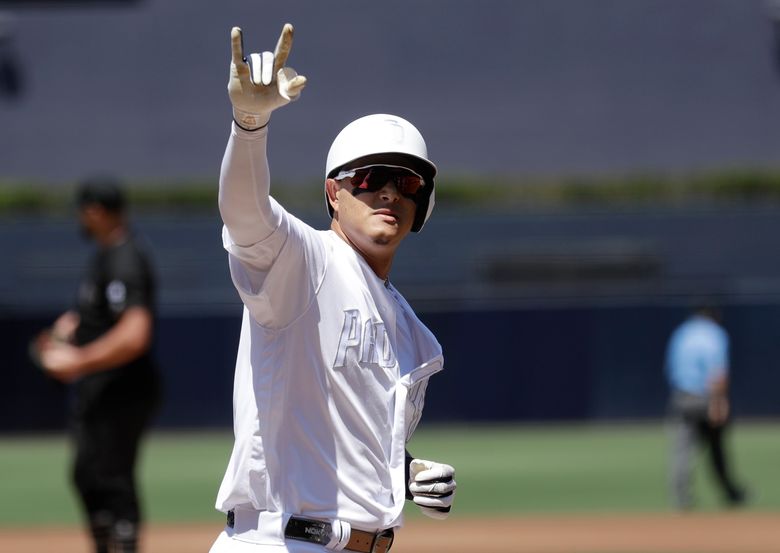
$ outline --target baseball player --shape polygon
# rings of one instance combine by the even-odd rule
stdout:
[[[215,506],[227,514],[227,526],[214,543],[211,552],[320,552],[327,550],[384,553],[392,546],[395,529],[401,525],[404,498],[411,498],[428,516],[446,518],[455,493],[454,469],[449,465],[412,458],[404,448],[420,420],[428,379],[444,367],[440,345],[388,279],[394,255],[406,235],[420,231],[433,210],[435,165],[428,160],[425,142],[416,128],[398,116],[376,114],[351,122],[336,137],[327,156],[324,200],[333,220],[329,230],[317,231],[294,217],[270,196],[266,143],[272,111],[298,98],[307,80],[285,65],[291,47],[293,28],[285,24],[275,51],[244,57],[241,29],[231,29],[232,57],[228,89],[235,117],[221,168],[219,206],[224,223],[223,234],[232,280],[244,304],[234,383],[234,446]]]
[[[42,368],[52,377],[75,386],[70,427],[76,450],[73,479],[83,506],[97,553],[136,553],[141,517],[134,473],[139,443],[159,402],[160,388],[158,371],[150,354],[154,324],[154,281],[149,260],[132,236],[125,215],[125,200],[122,190],[113,180],[92,179],[79,186],[77,198],[81,228],[98,246],[79,288],[77,306],[59,317],[51,328],[40,335],[35,345],[35,355]]]

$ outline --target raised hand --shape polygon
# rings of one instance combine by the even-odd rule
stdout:
[[[235,27],[231,30],[231,59],[228,92],[233,108],[234,119],[238,125],[246,130],[256,130],[266,125],[272,111],[298,98],[306,83],[306,78],[285,65],[292,46],[293,28],[289,23],[284,25],[274,52],[265,51],[260,54],[252,52],[248,59],[244,56],[242,29]]]

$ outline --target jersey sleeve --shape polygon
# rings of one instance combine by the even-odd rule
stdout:
[[[154,299],[153,280],[148,259],[137,248],[124,248],[113,257],[107,268],[104,292],[109,310],[117,317],[129,308],[139,306],[154,310]]]
[[[282,209],[280,205],[274,202],[280,214],[280,223],[276,230],[265,239],[251,246],[240,246],[234,242],[227,227],[223,227],[223,244],[229,255],[229,265],[232,281],[253,319],[263,326],[269,328],[284,328],[300,316],[311,303],[324,277],[327,260],[327,252],[320,233]]]

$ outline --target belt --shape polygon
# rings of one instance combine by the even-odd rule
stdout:
[[[286,538],[314,543],[324,546],[330,543],[333,530],[330,522],[293,516],[289,520],[285,528],[284,534]],[[387,529],[376,532],[368,532],[352,528],[350,532],[350,538],[344,549],[360,553],[388,553],[394,541],[394,529]],[[227,515],[227,525],[232,528],[234,524],[234,511],[229,511]]]

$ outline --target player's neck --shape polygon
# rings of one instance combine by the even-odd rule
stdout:
[[[365,260],[369,266],[378,277],[387,283],[389,280],[390,269],[392,264],[392,257],[386,260],[382,259],[381,260],[370,257],[363,252],[359,250],[358,251]]]
[[[362,249],[347,239],[347,241],[363,258],[378,278],[388,282],[393,258],[393,254],[387,255],[375,255]]]
[[[334,218],[330,227],[337,235],[354,249],[366,262],[376,275],[376,276],[388,283],[390,271],[396,248],[383,245],[378,245],[374,247],[359,244],[350,239]]]

